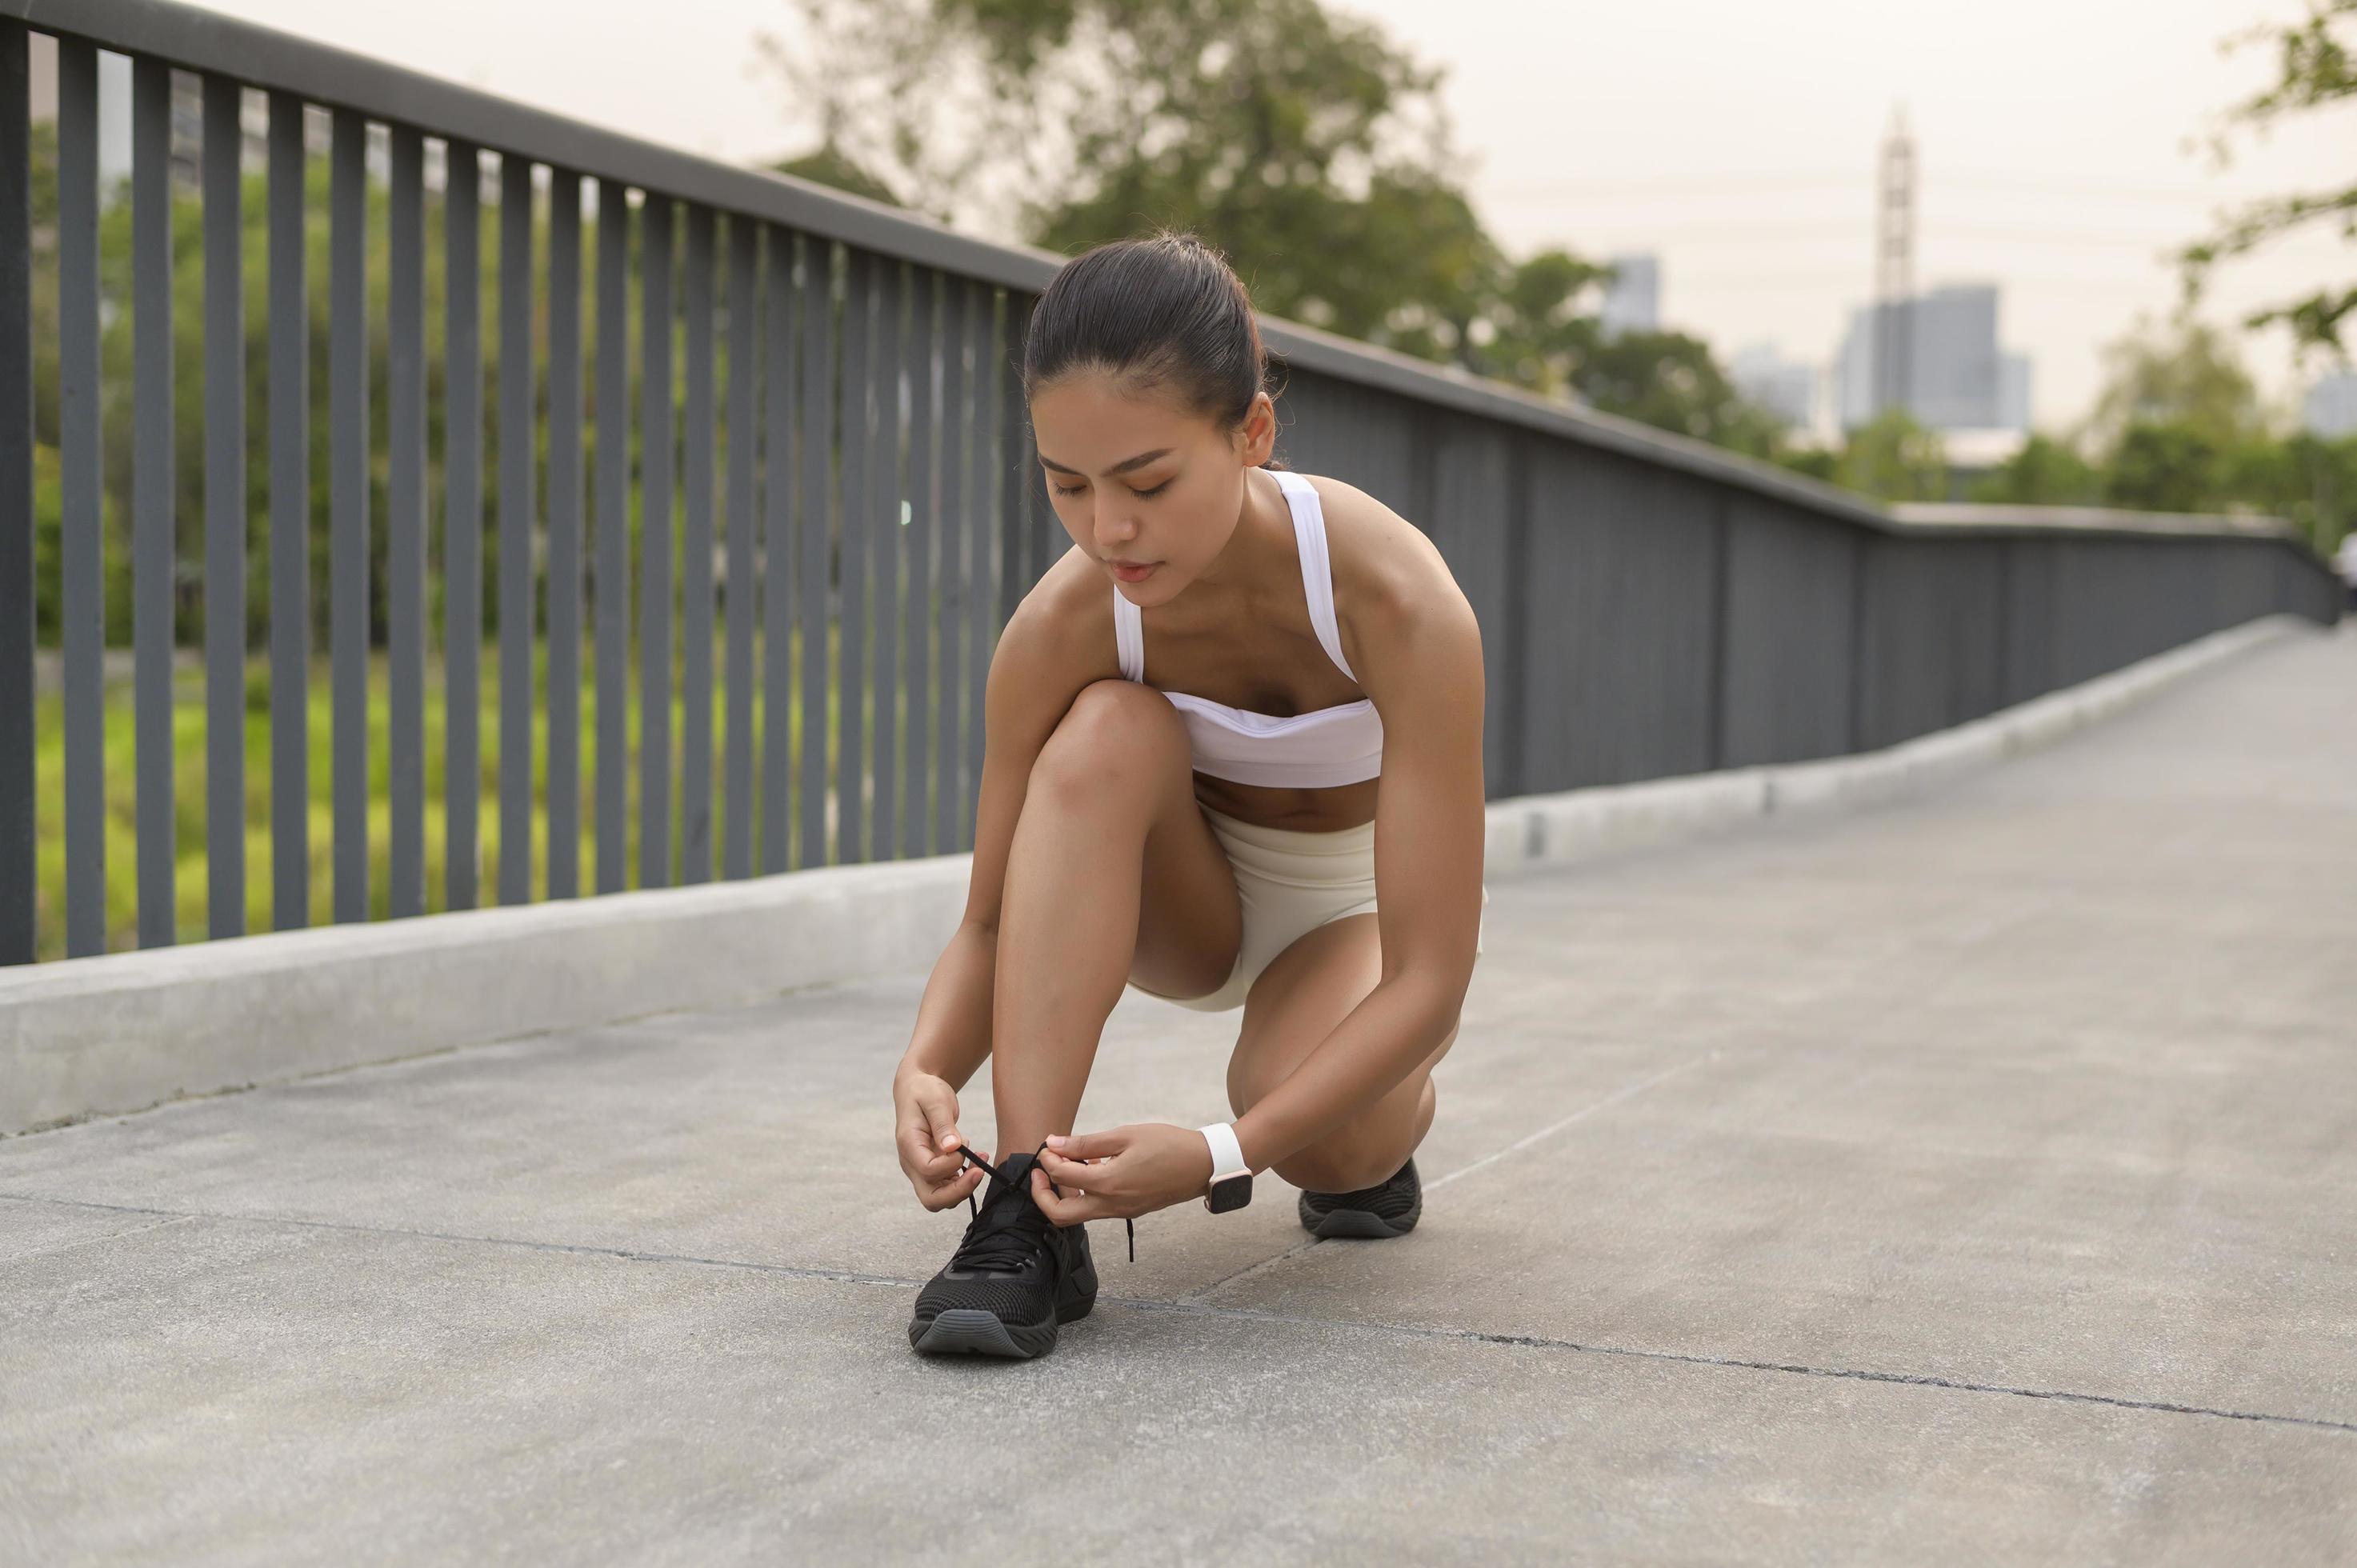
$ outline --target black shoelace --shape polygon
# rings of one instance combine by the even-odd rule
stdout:
[[[969,1194],[971,1219],[968,1236],[952,1260],[953,1267],[1018,1267],[1035,1244],[1036,1237],[1026,1239],[1033,1229],[1023,1224],[1025,1210],[1048,1219],[1035,1203],[1020,1203],[1012,1197],[1004,1200],[1005,1219],[977,1232],[985,1215],[974,1194]],[[967,1160],[1006,1187],[1015,1187],[1000,1170],[965,1146],[959,1151]],[[1124,1218],[1130,1262],[1135,1260],[1133,1220]],[[1061,1197],[1061,1188],[1049,1177],[1050,1189]],[[1047,1145],[1044,1140],[1032,1157],[1035,1163]]]

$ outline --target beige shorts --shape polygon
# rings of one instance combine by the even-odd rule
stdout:
[[[1375,911],[1374,823],[1318,833],[1250,824],[1203,806],[1203,813],[1230,859],[1242,903],[1242,935],[1235,966],[1223,984],[1210,993],[1191,998],[1162,997],[1189,1009],[1218,1013],[1241,1006],[1260,973],[1302,934],[1336,919]],[[1163,995],[1136,985],[1146,994]]]

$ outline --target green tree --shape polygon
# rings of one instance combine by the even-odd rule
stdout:
[[[2104,498],[2104,478],[2069,439],[2037,432],[2013,456],[1971,486],[1967,499],[1985,502],[2024,505],[2064,505],[2091,503]]]
[[[1759,456],[1770,456],[1783,429],[1777,418],[1741,397],[1702,340],[1680,332],[1628,332],[1597,338],[1574,358],[1569,378],[1575,389],[1595,407]]]
[[[2357,0],[2308,0],[2307,16],[2295,23],[2265,25],[2229,38],[2222,47],[2228,51],[2255,42],[2271,46],[2276,60],[2275,81],[2224,112],[2208,140],[2220,166],[2231,161],[2230,142],[2237,130],[2266,134],[2276,124],[2357,99]],[[2226,216],[2212,233],[2178,252],[2188,303],[2198,299],[2220,265],[2320,221],[2336,228],[2343,240],[2357,242],[2357,181],[2335,189],[2298,193],[2253,202]],[[2267,306],[2246,317],[2243,325],[2253,329],[2281,321],[2290,329],[2298,351],[2325,350],[2347,359],[2341,330],[2357,300],[2357,285],[2341,283]]]
[[[1889,502],[1943,499],[1949,494],[1949,478],[1943,448],[1937,433],[1920,424],[1902,409],[1892,407],[1851,433],[1833,475],[1837,483]]]
[[[796,0],[808,46],[756,39],[818,125],[822,151],[790,170],[866,194],[892,189],[931,215],[1066,252],[1163,227],[1191,231],[1230,256],[1262,309],[1359,339],[1763,455],[1775,442],[1775,422],[1740,399],[1700,340],[1666,332],[1605,340],[1595,316],[1609,269],[1556,248],[1515,262],[1487,231],[1468,199],[1438,91],[1442,73],[1417,63],[1372,25],[1302,0]]]
[[[2230,450],[2210,430],[2190,420],[2139,421],[2126,428],[2111,456],[2105,479],[2105,498],[2116,506],[2154,511],[2199,511],[2218,509]]]
[[[2134,424],[2180,424],[2201,432],[2216,448],[2226,449],[2264,434],[2265,422],[2256,389],[2233,340],[2222,331],[2182,314],[2162,325],[2140,317],[2134,328],[2104,348],[2105,375],[2103,389],[2079,435],[2098,454],[2109,454]]]
[[[1828,483],[1837,483],[1841,454],[1835,449],[1813,446],[1792,447],[1778,452],[1773,460],[1789,470]]]

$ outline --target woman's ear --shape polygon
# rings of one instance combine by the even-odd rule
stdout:
[[[1245,467],[1257,467],[1265,464],[1273,453],[1276,424],[1273,401],[1265,391],[1255,394],[1238,434],[1241,439],[1239,455]]]

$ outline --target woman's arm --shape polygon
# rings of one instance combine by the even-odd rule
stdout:
[[[1482,736],[1485,694],[1480,628],[1472,611],[1434,551],[1431,566],[1405,593],[1377,596],[1358,618],[1354,668],[1383,719],[1384,747],[1375,820],[1375,861],[1382,972],[1377,984],[1297,1067],[1234,1122],[1238,1140],[1252,1168],[1266,1169],[1337,1130],[1372,1105],[1437,1049],[1455,1025],[1473,971],[1480,917],[1485,828]]]
[[[1082,686],[1097,676],[1070,646],[1075,633],[1052,613],[1052,572],[1023,601],[997,639],[985,685],[984,759],[977,798],[975,837],[966,905],[958,926],[932,969],[894,1084],[899,1159],[922,1201],[933,1208],[962,1201],[982,1171],[962,1166],[955,1092],[969,1080],[990,1053],[999,910],[1011,843],[1036,757]]]
[[[1234,1122],[1237,1137],[1251,1168],[1266,1169],[1344,1126],[1433,1054],[1454,1026],[1473,970],[1480,920],[1485,828],[1482,736],[1485,693],[1480,628],[1472,611],[1429,541],[1393,517],[1401,548],[1383,552],[1392,583],[1353,583],[1351,623],[1343,629],[1352,667],[1384,721],[1384,755],[1376,811],[1375,854],[1383,970],[1377,984],[1288,1076]],[[1144,1123],[1050,1143],[1032,1185],[1035,1198],[1056,1223],[1140,1215],[1200,1194],[1211,1167],[1203,1139],[1189,1129]],[[1083,1189],[1067,1197],[1048,1187],[1050,1180]]]

